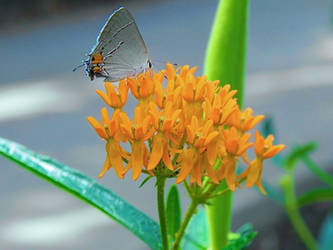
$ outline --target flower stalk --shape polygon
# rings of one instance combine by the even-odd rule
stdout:
[[[163,250],[169,250],[168,242],[168,238],[167,225],[165,208],[164,193],[166,178],[166,177],[159,175],[156,177],[157,197],[158,213],[159,217],[160,227],[162,242]]]
[[[195,213],[199,203],[195,198],[193,199],[192,197],[192,200],[186,212],[185,217],[178,232],[177,232],[175,241],[173,245],[173,250],[179,250],[181,241],[185,232],[186,227],[187,227],[190,220]]]
[[[184,183],[185,187],[187,190],[191,198],[191,202],[186,212],[185,217],[181,225],[179,230],[176,235],[176,238],[173,245],[172,249],[174,250],[178,250],[180,246],[181,241],[184,235],[186,229],[192,217],[196,212],[198,206],[201,205],[206,204],[212,197],[216,197],[216,195],[220,195],[219,193],[215,193],[215,191],[218,186],[217,184],[212,184],[208,182],[206,182],[204,186],[199,187],[195,184],[190,186],[185,181]],[[231,189],[227,188],[220,193],[223,194]]]
[[[312,250],[317,250],[317,244],[315,238],[311,232],[308,228],[301,215],[298,208],[297,203],[296,195],[295,194],[294,179],[292,171],[283,176],[280,181],[280,185],[283,191],[285,199],[285,208],[288,216],[295,230],[303,242],[307,249]]]

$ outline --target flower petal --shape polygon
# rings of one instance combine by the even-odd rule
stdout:
[[[134,141],[132,145],[132,153],[131,157],[132,169],[132,179],[134,180],[138,179],[141,173],[143,164],[144,150],[145,145],[143,141]]]
[[[104,139],[108,139],[108,137],[105,131],[104,127],[102,127],[102,126],[95,118],[91,117],[87,117],[87,119],[90,124],[94,129],[99,136]]]
[[[107,95],[102,91],[100,90],[96,90],[96,92],[103,100],[107,105],[111,107],[112,106],[111,101]]]
[[[122,160],[121,156],[121,152],[119,143],[114,140],[110,139],[106,144],[106,150],[108,154],[109,160],[114,170],[118,177],[122,179],[124,176],[124,169]]]
[[[263,158],[266,159],[271,158],[284,149],[286,146],[282,144],[277,145],[273,146],[269,149],[263,154]]]
[[[111,167],[111,166],[109,162],[109,157],[107,156],[103,166],[103,168],[100,173],[99,172],[98,178],[102,178],[105,174]]]
[[[155,168],[156,166],[160,161],[162,157],[164,149],[165,143],[163,139],[163,134],[159,133],[158,134],[154,136],[152,146],[152,151],[148,165],[147,170],[151,170]]]

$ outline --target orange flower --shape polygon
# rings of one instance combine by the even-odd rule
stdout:
[[[111,107],[116,109],[117,108],[121,109],[126,103],[128,98],[128,87],[126,83],[126,80],[121,80],[119,83],[118,94],[116,91],[114,86],[109,82],[105,82],[105,85],[106,93],[100,90],[96,90],[96,92],[104,101],[107,105]]]
[[[233,126],[240,130],[240,131],[245,132],[252,129],[253,128],[260,122],[264,119],[264,115],[252,116],[253,112],[254,111],[250,108],[245,109],[242,113],[239,108],[238,106],[237,109],[231,115],[227,120],[226,124],[230,126]]]
[[[155,129],[157,133],[153,138],[152,146],[152,150],[149,163],[147,169],[150,170],[154,169],[161,159],[162,159],[164,163],[170,170],[174,169],[171,162],[169,150],[169,141],[170,141],[177,145],[180,143],[173,136],[173,129],[176,124],[176,122],[179,117],[181,110],[172,110],[172,103],[168,102],[165,109],[160,112],[155,104],[151,103],[150,113],[152,117],[152,124]]]
[[[234,126],[230,128],[223,131],[223,139],[224,145],[220,148],[220,152],[222,164],[217,171],[218,178],[219,180],[226,179],[227,184],[231,191],[235,191],[235,187],[238,186],[236,172],[236,167],[237,157],[243,156],[245,154],[246,150],[250,148],[254,143],[248,142],[250,138],[251,134],[243,134],[238,131]]]
[[[218,180],[220,180],[225,179],[230,190],[235,191],[236,186],[238,186],[236,172],[236,157],[230,155],[226,155],[223,159],[221,165],[217,171],[217,176]]]
[[[215,139],[218,137],[218,132],[213,130],[213,123],[211,120],[207,120],[205,124],[201,127],[199,126],[199,122],[196,116],[193,116],[192,119],[191,124],[186,127],[186,133],[187,137],[188,149],[184,149],[182,154],[183,162],[181,163],[180,172],[177,178],[176,182],[179,183],[183,181],[191,173],[191,182],[195,182],[201,185],[201,180],[203,176],[207,174],[213,181],[218,183],[215,173],[212,166],[213,166],[216,160],[217,153],[216,150],[216,143]]]
[[[228,154],[235,156],[240,156],[249,148],[254,144],[252,143],[247,141],[250,139],[251,134],[241,134],[237,131],[235,127],[231,127],[230,129],[226,130],[223,131],[225,147]]]
[[[253,128],[260,122],[264,119],[264,115],[252,116],[253,112],[253,110],[249,107],[245,109],[246,110],[242,112],[241,121],[241,130],[245,132],[246,131],[250,130]]]
[[[231,89],[230,85],[219,86],[219,81],[209,81],[206,76],[197,77],[193,75],[197,67],[191,68],[187,65],[175,69],[172,64],[167,64],[166,69],[159,72],[147,71],[135,77],[120,81],[118,88],[109,83],[105,83],[106,93],[96,90],[97,94],[104,100],[106,104],[115,110],[111,120],[105,108],[102,109],[102,122],[100,123],[90,116],[88,120],[98,135],[106,141],[106,150],[107,156],[100,177],[112,166],[121,179],[128,170],[132,168],[132,179],[137,180],[145,167],[145,173],[152,175],[164,174],[162,175],[176,178],[176,184],[188,178],[192,184],[202,185],[203,178],[208,176],[208,183],[218,184],[224,179],[232,192],[239,186],[238,179],[247,177],[245,186],[250,187],[256,185],[264,192],[261,182],[261,176],[264,160],[273,156],[283,149],[284,145],[273,145],[273,136],[269,136],[265,139],[257,131],[255,135],[255,143],[249,142],[251,135],[248,131],[254,128],[264,117],[263,115],[253,116],[253,111],[250,107],[241,112],[235,97],[236,91]],[[129,88],[133,96],[139,101],[134,111],[134,117],[132,122],[122,108],[127,102]],[[236,176],[236,166],[241,157],[249,167],[240,176]],[[257,157],[253,161],[249,160],[246,154],[248,149],[253,146]],[[131,153],[125,152],[119,145],[120,141],[130,143]],[[126,168],[122,167],[125,159],[129,160]]]
[[[237,90],[231,90],[230,92],[231,86],[230,84],[226,84],[218,89],[218,91],[217,95],[220,96],[222,101],[221,100],[222,105],[224,105],[232,99],[234,99],[233,98],[237,92]]]
[[[273,135],[267,135],[269,136],[265,139],[257,130],[255,133],[255,138],[254,149],[257,156],[257,157],[265,159],[271,158],[285,148],[285,145],[281,144],[277,145],[273,145],[274,137]]]
[[[214,124],[217,125],[223,125],[230,116],[236,111],[238,107],[237,104],[236,99],[232,99],[232,95],[229,94],[224,91],[220,91],[219,94],[215,95],[212,102],[206,101],[203,104],[204,111],[207,118],[213,120]],[[226,96],[222,95],[223,92]]]
[[[154,97],[155,89],[162,85],[162,82],[164,78],[164,76],[163,72],[159,72],[155,74],[151,71],[147,71],[144,73],[139,75],[135,78],[128,78],[128,85],[130,89],[132,94],[139,102],[138,106],[142,108],[144,113],[147,114],[149,109],[150,102],[152,102]]]
[[[266,194],[261,182],[261,176],[263,167],[263,163],[264,159],[267,159],[272,157],[278,153],[285,148],[285,145],[280,144],[278,145],[273,145],[274,136],[270,135],[265,139],[257,130],[255,133],[255,138],[254,149],[256,154],[256,158],[251,162],[249,167],[242,173],[237,178],[242,178],[247,177],[246,183],[246,187],[251,187],[254,185],[258,186],[258,187],[263,194]]]
[[[106,108],[101,108],[101,114],[102,120],[100,124],[95,118],[91,117],[87,117],[88,121],[95,130],[98,135],[102,138],[106,140],[106,144],[105,146],[107,154],[105,162],[102,170],[98,177],[100,178],[103,176],[107,170],[113,167],[116,173],[119,178],[124,178],[124,169],[122,159],[122,157],[127,157],[126,153],[120,146],[119,141],[117,138],[117,129],[119,121],[117,120],[118,116],[117,114],[113,116],[112,120],[110,120],[108,113]]]
[[[145,141],[151,138],[155,130],[151,126],[151,117],[147,116],[144,116],[142,108],[136,107],[134,111],[134,118],[132,122],[129,120],[128,116],[124,113],[120,113],[120,121],[121,119],[120,127],[121,131],[126,135],[128,139],[131,143],[131,147],[132,151],[127,168],[127,169],[132,168],[132,179],[135,180],[140,176],[142,169],[143,164],[147,167],[148,161],[148,151],[145,145]]]
[[[218,85],[218,81],[208,81],[206,76],[199,77],[195,78],[191,72],[192,68],[191,70],[185,71],[186,73],[183,72],[183,77],[178,78],[180,83],[182,87],[183,107],[183,112],[185,125],[189,124],[193,116],[198,117],[200,123],[202,121],[201,117],[203,116],[203,104],[204,100],[211,101],[215,93],[217,85]]]
[[[266,194],[266,192],[263,187],[262,184],[261,180],[261,176],[263,168],[263,160],[259,158],[255,158],[251,163],[247,170],[245,170],[242,174],[237,177],[240,178],[244,178],[246,175],[246,187],[250,188],[251,187],[255,185],[256,185],[263,194]]]

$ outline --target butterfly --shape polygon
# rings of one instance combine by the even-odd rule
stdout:
[[[135,76],[152,68],[152,64],[149,58],[147,48],[134,19],[130,12],[125,7],[121,7],[112,13],[102,28],[97,38],[96,44],[93,47],[87,58],[81,66],[85,66],[85,70],[88,77],[92,80],[99,77],[104,78],[104,81],[114,82],[129,77]],[[73,70],[74,72],[78,67]]]

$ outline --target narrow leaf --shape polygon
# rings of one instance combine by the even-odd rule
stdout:
[[[175,237],[175,235],[178,231],[180,227],[181,221],[181,208],[179,194],[177,187],[174,183],[170,188],[168,193],[166,207],[167,223],[168,231],[173,241]]]
[[[303,157],[307,155],[313,151],[317,148],[317,146],[316,142],[310,142],[303,145],[294,146],[292,149],[292,150],[288,155],[285,160],[285,166],[287,170],[291,170],[295,168],[297,164],[301,159]]]
[[[317,188],[319,189],[314,189],[299,196],[297,200],[297,204],[299,208],[300,207],[316,202],[329,201],[333,201],[333,189],[331,188]]]
[[[29,150],[21,145],[6,139],[0,138],[0,154],[14,162],[25,169],[70,193],[100,210],[122,225],[136,236],[145,242],[151,249],[161,249],[161,244],[159,227],[158,223],[111,191],[105,187],[99,184],[89,177],[78,171],[60,163],[49,157],[37,154]]]

